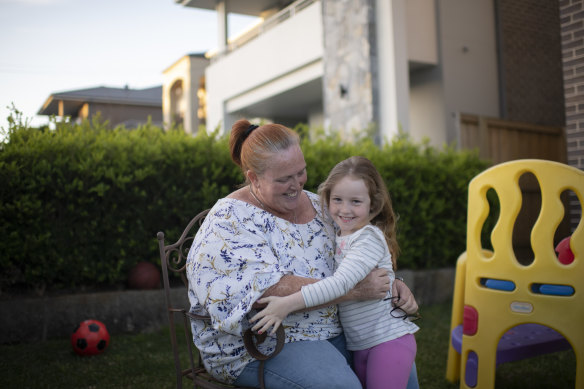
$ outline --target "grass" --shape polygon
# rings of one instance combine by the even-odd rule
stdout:
[[[100,388],[115,389],[121,388],[160,389],[174,387],[174,373],[168,328],[153,333],[133,335],[119,335],[112,337],[111,344],[103,354],[91,357],[80,357],[73,353],[68,339],[57,339],[39,343],[11,345],[0,345],[0,388],[55,388],[96,389]],[[459,384],[452,384],[444,380],[449,336],[450,304],[438,304],[422,308],[423,319],[417,322],[421,328],[417,335],[418,351],[416,360],[421,389],[457,389]],[[531,388],[535,389],[552,388],[575,388],[575,356],[573,351],[568,351],[501,365],[497,370],[497,388],[508,389]]]

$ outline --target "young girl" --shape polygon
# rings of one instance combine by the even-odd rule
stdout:
[[[392,285],[395,279],[396,260],[399,249],[396,238],[396,221],[388,191],[380,175],[371,162],[363,157],[352,157],[339,163],[333,168],[325,182],[321,184],[318,191],[332,218],[339,228],[336,240],[336,269],[334,275],[309,285],[302,287],[301,291],[285,297],[272,296],[261,299],[257,302],[269,304],[250,320],[256,323],[252,330],[266,331],[272,326],[272,334],[289,313],[306,308],[324,304],[344,295],[376,267],[388,269]],[[347,349],[354,351],[354,363],[356,372],[363,386],[369,389],[382,388],[406,388],[411,368],[415,358],[417,346],[413,335],[419,328],[403,314],[398,317],[392,305],[391,296],[387,299],[339,303],[339,312],[347,342]]]

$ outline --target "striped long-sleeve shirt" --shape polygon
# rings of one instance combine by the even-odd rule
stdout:
[[[316,283],[302,287],[302,294],[307,307],[317,306],[333,300],[344,295],[376,267],[387,269],[390,275],[390,287],[396,278],[392,268],[391,256],[381,229],[372,225],[368,225],[349,235],[336,237],[336,248],[335,259],[337,267],[333,276],[328,277]],[[340,318],[347,341],[347,349],[352,350],[362,350],[416,331],[419,329],[415,324],[407,320],[391,317],[390,312],[393,308],[389,299],[383,300],[353,301],[339,304],[339,310]]]

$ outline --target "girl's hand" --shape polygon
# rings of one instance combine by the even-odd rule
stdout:
[[[289,307],[285,302],[285,298],[273,296],[258,299],[257,303],[262,304],[269,304],[250,319],[250,322],[255,323],[253,322],[259,321],[252,327],[252,331],[256,331],[260,334],[267,331],[272,327],[270,335],[274,334],[281,323],[290,311]]]

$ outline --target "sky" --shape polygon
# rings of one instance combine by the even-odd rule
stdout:
[[[179,5],[173,0],[0,0],[0,127],[7,130],[7,117],[13,104],[34,127],[48,123],[48,117],[36,115],[46,100],[52,93],[103,86],[138,89],[162,85],[162,72],[185,54],[203,53],[217,46],[217,17],[215,11],[196,9]],[[230,37],[253,23],[256,19],[246,16],[229,14]]]

